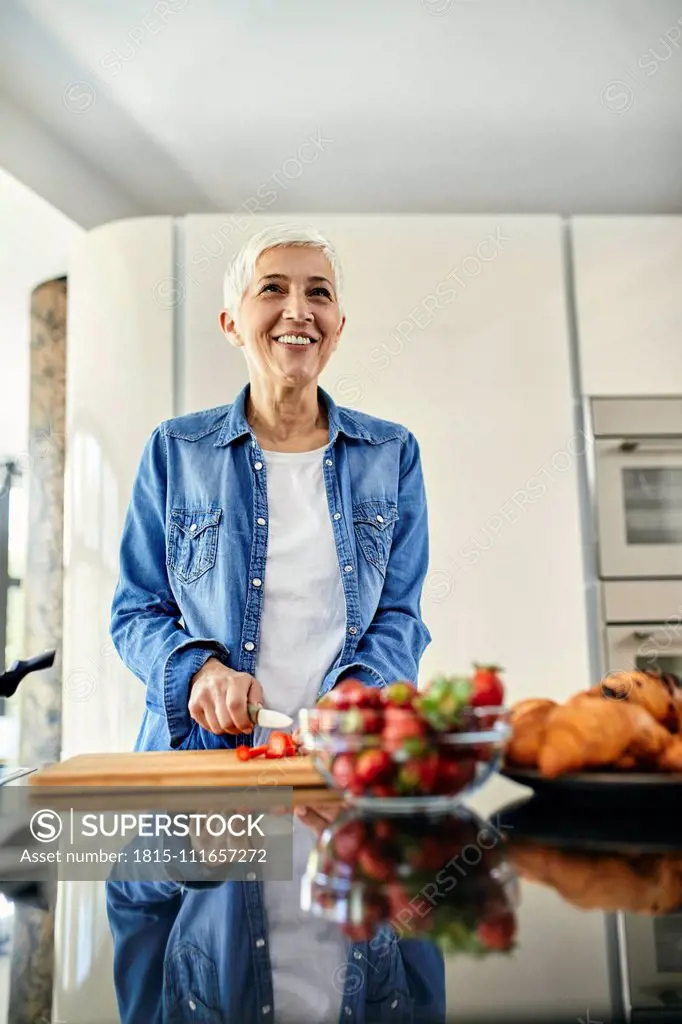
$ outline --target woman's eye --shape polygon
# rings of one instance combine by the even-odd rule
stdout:
[[[313,294],[317,292],[321,292],[323,294],[327,297],[331,299],[331,294],[327,288],[321,286],[313,289]]]
[[[274,282],[271,282],[262,288],[261,293],[273,288],[278,289],[279,289],[280,286]]]

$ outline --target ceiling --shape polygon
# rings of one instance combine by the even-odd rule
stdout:
[[[120,216],[234,210],[247,201],[278,212],[454,212],[668,213],[682,211],[682,5],[676,0],[245,0],[5,0],[0,7],[0,107],[7,124],[0,136],[0,163],[85,227]],[[316,134],[324,141],[305,145]]]

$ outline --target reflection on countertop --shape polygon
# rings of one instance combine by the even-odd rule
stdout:
[[[326,1024],[327,1020],[446,1020],[526,1022],[682,1021],[682,852],[682,828],[674,817],[621,817],[543,803],[505,779],[495,778],[465,807],[448,816],[375,818],[327,807],[305,825],[295,821],[294,879],[290,882],[121,883],[116,891],[100,882],[59,882],[54,1019],[72,1024],[108,1024],[117,1020],[249,1020]],[[111,925],[117,933],[117,989],[113,990]],[[275,964],[274,990],[263,980]],[[258,905],[248,893],[268,890]]]

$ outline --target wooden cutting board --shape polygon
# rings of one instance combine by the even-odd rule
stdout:
[[[77,787],[143,787],[147,788],[168,787],[176,788],[197,787],[281,786],[299,788],[318,788],[326,785],[309,756],[275,759],[257,758],[247,762],[238,761],[234,750],[193,750],[86,754],[79,755],[47,766],[28,776],[29,786]]]

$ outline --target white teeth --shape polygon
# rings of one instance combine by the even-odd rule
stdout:
[[[303,336],[298,336],[289,335],[285,336],[281,336],[275,340],[283,344],[300,345],[308,345],[312,343],[310,338]]]

